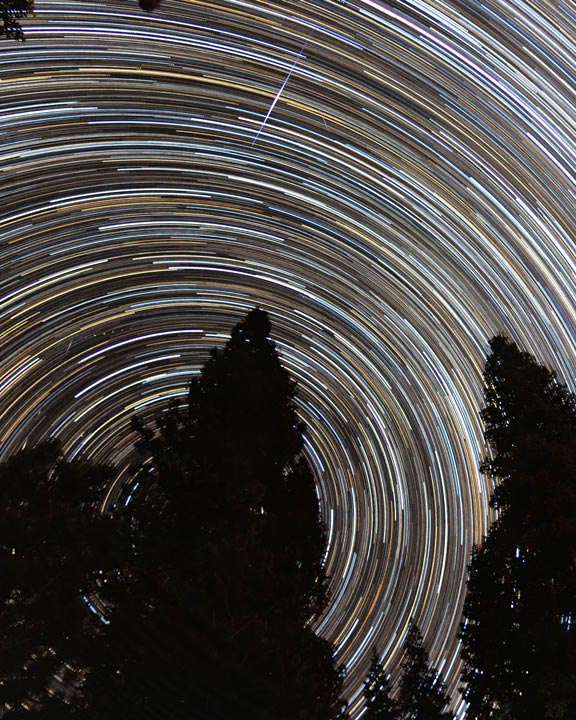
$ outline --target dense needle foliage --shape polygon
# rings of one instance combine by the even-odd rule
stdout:
[[[142,459],[117,503],[103,514],[100,505],[114,474],[110,467],[64,459],[56,440],[23,450],[0,465],[0,716],[16,720],[32,713],[41,720],[229,720],[336,720],[343,717],[341,672],[335,667],[332,648],[310,629],[326,605],[326,579],[323,568],[326,540],[312,471],[303,453],[303,427],[295,408],[296,386],[278,359],[267,314],[257,308],[235,327],[226,346],[214,351],[199,375],[191,381],[187,405],[170,407],[150,424],[135,416],[132,422]],[[462,626],[463,688],[470,720],[523,720],[576,718],[576,401],[556,376],[504,337],[493,337],[485,369],[485,434],[491,453],[481,470],[495,482],[491,502],[498,515],[483,543],[473,550]],[[445,686],[430,661],[418,626],[410,624],[398,685],[394,692],[376,652],[364,686],[365,720],[451,720]]]
[[[446,689],[437,670],[430,665],[428,653],[424,645],[420,629],[413,621],[410,625],[404,647],[404,655],[401,675],[399,683],[399,702],[402,720],[452,720],[452,715],[444,710],[449,701]]]
[[[0,35],[10,39],[21,41],[25,39],[22,27],[19,20],[32,13],[33,5],[29,0],[0,0]]]
[[[105,628],[102,618],[96,611],[96,606],[105,607],[104,596],[120,579],[117,568],[124,563],[126,549],[122,542],[122,533],[116,521],[100,513],[95,501],[112,476],[110,468],[77,461],[64,462],[57,442],[53,441],[20,452],[0,466],[0,571],[1,583],[0,638],[0,707],[13,709],[9,716],[18,715],[19,707],[41,707],[50,699],[80,702],[80,688],[84,681],[84,670]]]
[[[185,720],[243,720],[334,720],[341,716],[341,675],[334,665],[332,648],[310,629],[326,603],[326,580],[322,564],[326,541],[312,471],[303,454],[303,428],[293,405],[296,389],[269,338],[271,327],[266,313],[255,309],[235,328],[225,348],[213,351],[200,376],[191,382],[188,406],[168,408],[151,426],[134,417],[133,424],[144,459],[115,508],[102,515],[99,505],[113,476],[109,468],[62,460],[57,442],[22,451],[0,467],[0,563],[4,592],[0,624],[0,698],[7,716],[17,718],[32,707],[36,717],[84,720]]]
[[[364,720],[400,720],[399,710],[396,703],[392,698],[391,693],[391,686],[386,672],[376,650],[374,650],[371,657],[371,661],[369,671],[364,684],[363,694],[366,710],[363,716]]]
[[[311,631],[310,623],[324,608],[326,581],[322,567],[325,539],[312,472],[302,453],[304,429],[294,410],[295,385],[283,367],[269,335],[271,325],[265,312],[254,309],[234,330],[225,348],[213,351],[200,376],[191,381],[188,408],[172,407],[152,427],[134,418],[141,453],[153,459],[137,472],[138,491],[128,505],[136,552],[138,578],[134,585],[146,588],[124,622],[116,623],[119,633],[117,647],[126,646],[125,628],[131,617],[142,617],[149,626],[148,635],[171,639],[165,650],[153,648],[136,661],[126,656],[117,682],[119,695],[131,686],[128,677],[166,677],[165,685],[140,689],[145,700],[124,702],[126,717],[152,717],[151,707],[175,717],[185,717],[202,705],[206,717],[242,717],[329,720],[340,715],[341,674],[334,667],[331,647]],[[203,677],[201,692],[197,678]]]
[[[557,381],[556,376],[504,337],[497,336],[490,342],[491,352],[485,366],[485,436],[492,453],[481,469],[497,483],[490,502],[499,514],[484,542],[473,550],[461,635],[463,646],[465,696],[470,704],[468,716],[477,720],[493,717],[527,720],[534,718],[574,718],[576,711],[576,498],[576,414],[574,397]]]

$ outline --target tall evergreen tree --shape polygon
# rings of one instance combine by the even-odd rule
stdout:
[[[485,424],[485,436],[492,453],[481,470],[496,483],[490,502],[499,514],[483,543],[473,550],[461,631],[464,690],[471,720],[493,717],[526,720],[536,717],[566,719],[576,715],[576,476],[576,406],[574,398],[552,373],[505,337],[492,338],[484,375],[486,407],[481,414]]]
[[[145,610],[152,625],[160,623],[169,632],[163,617],[178,616],[180,625],[172,654],[186,659],[187,668],[199,667],[213,679],[226,675],[226,694],[213,684],[214,700],[205,692],[206,717],[219,713],[238,716],[238,698],[251,686],[254,705],[247,716],[270,719],[332,720],[340,715],[341,674],[335,669],[330,646],[310,630],[310,622],[319,616],[324,606],[326,581],[322,564],[326,541],[312,471],[302,452],[304,428],[295,411],[295,384],[281,364],[274,344],[269,338],[271,327],[267,314],[255,308],[235,327],[225,348],[213,350],[199,377],[191,382],[188,408],[173,406],[152,427],[135,418],[133,426],[139,435],[139,449],[152,460],[139,470],[139,487],[128,506],[142,578],[147,576],[153,602]],[[201,650],[206,634],[220,651],[210,658]],[[199,690],[192,673],[179,684],[189,686],[186,692],[190,698]],[[128,658],[122,676],[136,673]],[[173,703],[166,684],[165,703]],[[155,651],[145,657],[159,662]]]
[[[399,699],[402,720],[452,720],[452,715],[443,709],[449,704],[449,698],[444,685],[437,670],[430,666],[428,653],[424,647],[422,635],[416,623],[411,622],[404,646],[404,655],[399,686]]]
[[[396,703],[391,696],[391,686],[387,675],[376,650],[374,648],[371,658],[371,662],[368,675],[364,684],[363,694],[365,702],[366,711],[363,716],[366,720],[400,720],[399,710]]]

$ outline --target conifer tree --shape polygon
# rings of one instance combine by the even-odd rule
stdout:
[[[399,710],[396,703],[391,696],[391,689],[389,680],[375,648],[371,657],[371,662],[368,675],[364,684],[363,694],[365,702],[366,711],[363,716],[366,720],[400,720]]]
[[[322,564],[326,541],[312,471],[302,452],[304,427],[295,410],[296,385],[281,364],[274,344],[269,338],[271,327],[267,313],[255,308],[233,330],[230,339],[223,349],[214,350],[199,376],[191,381],[188,408],[174,406],[151,427],[136,418],[132,425],[139,435],[139,449],[152,460],[139,471],[139,491],[128,506],[141,564],[156,581],[156,623],[166,602],[181,609],[182,633],[188,640],[176,652],[186,653],[191,667],[197,666],[202,633],[210,635],[221,652],[203,665],[214,664],[213,678],[228,661],[229,714],[235,714],[233,698],[245,694],[246,681],[239,679],[250,673],[254,705],[249,716],[270,719],[332,720],[340,715],[341,674],[334,666],[331,646],[312,632],[309,623],[320,615],[325,603],[326,580]],[[196,691],[193,678],[189,678],[191,695]],[[231,658],[236,658],[237,667],[230,667]]]
[[[101,489],[111,480],[111,468],[78,461],[64,462],[57,441],[50,441],[18,453],[0,465],[0,574],[1,578],[0,631],[0,705],[7,717],[16,716],[26,707],[43,708],[60,706],[63,701],[74,706],[83,704],[82,688],[92,651],[105,629],[101,604],[107,587],[117,582],[124,551],[116,521],[100,514],[95,501]]]
[[[430,666],[428,653],[424,647],[422,635],[416,623],[411,622],[404,646],[404,655],[399,686],[399,700],[402,720],[452,720],[452,715],[444,710],[450,700],[437,670]]]
[[[554,374],[503,336],[492,338],[484,375],[486,407],[481,414],[485,424],[485,436],[492,453],[481,470],[496,483],[490,503],[499,513],[483,543],[473,549],[461,632],[465,699],[469,702],[468,717],[474,720],[495,717],[523,720],[534,718],[572,719],[576,712],[576,488],[576,407],[574,398]]]

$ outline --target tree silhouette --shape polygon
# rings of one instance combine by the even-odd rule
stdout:
[[[65,462],[61,456],[58,442],[51,441],[18,453],[0,466],[0,573],[2,580],[0,623],[0,702],[8,717],[16,716],[22,708],[54,706],[58,701],[81,705],[85,671],[94,646],[104,630],[106,589],[118,582],[118,570],[124,550],[116,521],[99,513],[94,499],[111,478],[110,468],[77,461]]]
[[[77,720],[155,720],[159,718],[209,720],[335,720],[342,717],[341,673],[334,665],[332,647],[310,629],[326,603],[326,579],[322,564],[326,541],[313,474],[302,450],[304,428],[295,411],[296,389],[268,336],[271,328],[267,314],[255,309],[235,327],[225,348],[213,351],[200,376],[191,382],[188,407],[172,405],[151,426],[134,417],[133,425],[146,460],[134,470],[133,481],[116,507],[102,515],[98,504],[113,474],[110,468],[82,462],[65,462],[55,441],[21,452],[0,466],[0,569],[4,591],[0,625],[0,716],[18,718],[31,707],[39,718],[73,717]]]
[[[21,41],[25,39],[23,31],[19,20],[32,13],[33,8],[33,4],[27,0],[0,0],[0,34],[10,39]]]
[[[172,638],[164,650],[144,651],[140,662],[126,656],[117,682],[118,693],[129,691],[129,676],[165,677],[165,673],[145,666],[172,667],[168,654],[179,659],[169,674],[178,679],[176,685],[169,678],[146,691],[158,695],[153,701],[179,718],[181,709],[198,708],[199,677],[203,677],[202,699],[208,717],[243,716],[239,708],[243,701],[247,717],[273,719],[332,720],[340,715],[341,674],[335,669],[331,646],[312,632],[310,625],[325,605],[326,583],[322,562],[326,543],[312,471],[302,452],[304,427],[295,410],[296,385],[281,364],[274,343],[268,338],[272,326],[266,313],[255,308],[233,330],[226,347],[214,351],[199,376],[191,381],[188,408],[174,406],[150,425],[135,417],[133,427],[139,434],[138,448],[150,460],[137,470],[138,489],[127,506],[136,554],[135,584],[139,588],[128,617],[142,618],[150,637]],[[119,635],[116,647],[126,646],[125,623],[112,621]],[[222,692],[221,677],[226,676],[226,693]],[[207,643],[218,652],[206,652]],[[182,697],[173,692],[179,686]]]
[[[572,718],[576,710],[576,634],[573,622],[576,614],[576,416],[574,397],[557,380],[555,375],[503,336],[492,338],[484,375],[486,408],[481,412],[492,456],[483,463],[482,471],[497,483],[490,502],[499,514],[483,543],[473,549],[461,632],[465,699],[470,703],[469,718],[500,717],[521,720],[537,717]]]
[[[411,622],[404,646],[404,655],[401,675],[399,683],[399,700],[402,720],[451,720],[452,715],[444,710],[450,700],[437,670],[430,666],[428,654],[424,646],[422,635],[416,623]]]
[[[363,716],[366,720],[400,720],[399,710],[396,703],[391,697],[391,689],[388,677],[375,648],[372,653],[370,666],[368,674],[364,684],[363,694],[365,702],[366,711]]]

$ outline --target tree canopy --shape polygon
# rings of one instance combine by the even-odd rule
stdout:
[[[367,720],[400,720],[399,709],[396,702],[392,699],[391,692],[391,687],[388,676],[375,648],[372,653],[370,666],[368,674],[364,683],[363,695],[364,697],[366,710],[363,716]]]
[[[146,618],[151,636],[171,637],[172,657],[181,656],[175,668],[188,667],[189,677],[170,671],[184,693],[173,713],[184,712],[198,687],[195,678],[204,672],[207,715],[237,713],[248,687],[259,704],[250,708],[250,717],[330,720],[340,715],[341,674],[334,666],[331,646],[313,633],[309,624],[320,615],[326,601],[326,580],[322,564],[326,541],[313,474],[303,453],[303,426],[295,410],[296,385],[281,364],[274,343],[268,338],[272,326],[266,313],[255,308],[234,329],[224,348],[213,350],[199,377],[192,378],[187,406],[172,406],[151,425],[136,417],[132,423],[139,436],[138,447],[148,461],[135,473],[139,487],[127,507],[128,523],[132,527],[139,579],[147,589],[129,616]],[[127,657],[121,677],[146,675],[151,671]],[[158,689],[157,702],[165,708],[176,703],[169,677],[164,690]],[[167,667],[162,653],[146,652],[141,659]],[[127,645],[123,639],[125,622],[115,624],[121,634],[117,646]],[[178,617],[178,631],[170,629],[170,617]],[[217,652],[205,653],[206,636]]]
[[[424,645],[422,635],[419,628],[415,622],[411,622],[404,646],[404,655],[399,683],[399,702],[402,720],[452,720],[452,715],[444,710],[450,701],[445,687],[438,671],[430,665],[428,653]]]
[[[499,513],[483,543],[473,549],[461,633],[462,645],[464,694],[469,704],[469,718],[501,717],[522,720],[537,717],[572,718],[576,710],[576,636],[573,620],[576,610],[576,415],[574,398],[550,371],[504,336],[493,337],[484,373],[486,405],[482,413],[490,455],[481,470],[496,483],[490,503]]]
[[[132,420],[142,458],[117,505],[102,513],[99,507],[114,473],[111,468],[63,459],[57,442],[49,442],[20,452],[0,466],[0,563],[4,592],[0,625],[0,697],[7,718],[17,718],[32,707],[41,719],[72,717],[78,720],[148,719],[245,720],[336,720],[342,714],[342,674],[335,666],[331,646],[310,629],[326,603],[326,579],[323,568],[326,540],[313,473],[302,451],[304,427],[295,410],[296,388],[269,337],[271,325],[266,313],[255,308],[234,329],[227,345],[214,351],[199,376],[191,381],[188,403],[167,408],[150,424],[137,417]]]
[[[21,41],[25,39],[23,30],[19,20],[32,13],[33,9],[33,3],[29,0],[0,0],[0,34],[10,39]]]
[[[0,619],[0,703],[17,714],[20,708],[41,706],[53,697],[68,701],[75,696],[80,697],[79,689],[84,683],[86,667],[96,642],[105,629],[105,597],[109,588],[119,581],[119,567],[123,564],[125,549],[117,520],[101,515],[95,505],[95,499],[111,478],[111,468],[78,461],[67,462],[63,459],[57,441],[48,441],[36,447],[22,450],[0,466],[0,569],[2,593]]]
[[[108,466],[64,458],[57,440],[24,449],[0,465],[0,571],[2,578],[0,622],[0,716],[16,720],[32,709],[37,717],[82,720],[189,720],[339,720],[344,717],[341,670],[335,666],[333,648],[311,629],[328,602],[323,562],[327,544],[314,475],[304,452],[304,425],[297,414],[297,390],[270,338],[271,326],[267,313],[255,308],[234,328],[225,347],[214,349],[200,374],[191,379],[187,401],[170,406],[148,423],[138,416],[131,420],[141,458],[117,503],[101,513],[101,503],[115,472]],[[572,719],[576,714],[576,400],[554,374],[504,336],[493,337],[484,373],[485,435],[490,452],[481,469],[495,484],[490,503],[498,515],[483,543],[473,549],[461,632],[464,692],[470,720]],[[410,624],[398,683],[394,690],[375,650],[364,688],[365,720],[450,720],[449,701],[441,676],[432,665],[417,624]]]

